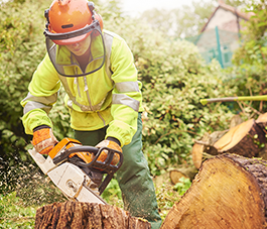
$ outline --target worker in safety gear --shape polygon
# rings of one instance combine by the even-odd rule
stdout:
[[[115,33],[103,30],[103,22],[101,16],[95,12],[93,3],[85,0],[54,0],[49,9],[44,12],[47,20],[47,24],[44,32],[46,40],[47,53],[35,72],[29,85],[29,93],[21,103],[24,108],[24,114],[22,119],[26,134],[33,134],[32,143],[37,151],[47,155],[58,141],[54,136],[52,130],[53,126],[48,114],[57,99],[57,93],[62,84],[66,92],[65,104],[69,110],[71,118],[71,126],[74,130],[74,137],[85,145],[95,145],[99,147],[106,146],[123,152],[124,161],[117,173],[117,179],[122,192],[125,210],[129,211],[132,216],[146,218],[151,224],[153,229],[161,227],[161,220],[158,210],[154,187],[147,163],[142,151],[142,123],[141,119],[142,105],[141,83],[137,81],[137,72],[132,53],[124,40]]]

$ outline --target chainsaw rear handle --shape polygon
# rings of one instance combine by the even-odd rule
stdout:
[[[56,156],[53,160],[54,163],[57,164],[61,163],[67,160],[72,153],[83,152],[89,152],[94,154],[95,156],[93,160],[89,163],[87,163],[80,161],[75,162],[76,165],[83,167],[87,167],[93,170],[98,170],[98,172],[102,170],[107,173],[115,173],[121,166],[123,162],[123,154],[120,152],[116,150],[111,149],[107,147],[95,148],[97,147],[87,146],[75,146],[70,148],[63,151],[60,155]],[[108,153],[108,156],[104,162],[98,161],[96,160],[98,159],[100,155],[105,149]],[[113,157],[115,153],[119,154],[120,159],[118,163],[115,165],[111,164]]]

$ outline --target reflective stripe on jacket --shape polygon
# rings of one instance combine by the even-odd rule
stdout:
[[[106,137],[111,136],[116,138],[120,141],[122,146],[129,144],[137,128],[137,122],[138,112],[143,111],[142,104],[142,96],[140,91],[142,84],[137,81],[137,71],[134,64],[134,60],[131,52],[125,41],[117,35],[111,32],[104,30],[103,34],[104,36],[106,52],[106,58],[105,63],[101,69],[89,75],[77,78],[60,76],[56,71],[47,54],[36,70],[29,85],[29,92],[27,96],[21,103],[24,108],[24,115],[22,119],[27,134],[32,134],[32,130],[39,125],[47,125],[52,127],[52,123],[48,116],[48,114],[57,99],[57,93],[62,83],[67,94],[64,100],[66,105],[69,109],[71,117],[71,128],[78,130],[97,130],[109,124]]]

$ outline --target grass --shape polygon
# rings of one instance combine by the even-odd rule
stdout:
[[[21,199],[16,196],[16,192],[13,192],[5,196],[1,195],[0,196],[0,228],[19,228],[23,229],[34,228],[34,222],[36,211],[37,206],[31,206],[25,207],[25,206],[22,199]]]
[[[0,195],[0,228],[7,229],[11,229],[15,228],[26,229],[34,228],[35,222],[35,217],[37,209],[42,206],[48,204],[55,202],[60,202],[66,201],[65,197],[61,196],[61,195],[56,188],[51,186],[50,182],[45,184],[44,184],[39,187],[31,190],[29,186],[25,189],[20,190],[20,192],[12,192],[6,195]],[[165,181],[163,183],[159,183],[156,179],[154,180],[155,186],[157,199],[159,208],[159,212],[163,220],[164,220],[167,214],[170,210],[174,203],[178,202],[180,200],[181,196],[190,186],[191,182],[187,179],[183,180],[179,183],[174,186],[170,184],[169,180],[163,179]],[[111,205],[123,208],[123,203],[121,197],[121,193],[117,182],[114,178],[109,184],[107,188],[102,195],[103,199]],[[32,195],[35,196],[35,201],[31,199],[27,198],[22,193],[27,192],[29,197],[30,189]],[[38,199],[36,197],[39,195]]]

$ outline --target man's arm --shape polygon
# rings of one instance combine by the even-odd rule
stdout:
[[[33,76],[33,77],[29,85],[29,92],[25,99],[21,100],[21,104],[24,108],[24,113],[22,119],[26,134],[33,134],[33,129],[39,126],[44,125],[52,127],[52,123],[48,116],[49,111],[51,110],[52,106],[57,100],[57,92],[60,87],[60,82],[56,71],[50,61],[50,60],[47,54],[39,65]]]
[[[114,119],[110,124],[107,130],[106,138],[113,137],[119,140],[121,147],[130,143],[137,129],[137,122],[138,112],[142,110],[142,97],[140,89],[141,87],[141,83],[137,81],[137,71],[134,62],[133,56],[127,44],[122,38],[118,37],[114,37],[112,48],[111,57],[111,61],[112,79],[115,83],[115,85],[112,96],[112,100],[111,113]]]

